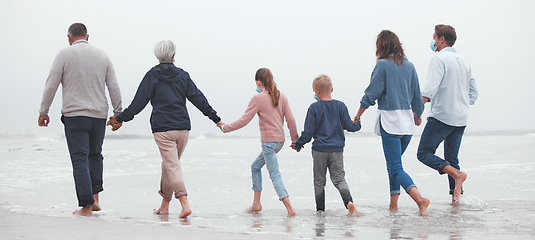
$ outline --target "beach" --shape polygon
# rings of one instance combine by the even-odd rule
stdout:
[[[469,133],[464,137],[459,158],[462,170],[468,173],[460,206],[451,206],[446,177],[425,166],[415,158],[419,137],[414,136],[403,158],[404,168],[413,179],[423,196],[430,199],[429,216],[420,217],[416,206],[404,191],[400,197],[398,212],[388,211],[388,182],[380,138],[372,134],[348,134],[344,156],[346,178],[356,205],[361,214],[359,218],[348,216],[338,192],[328,180],[326,188],[326,212],[319,215],[315,211],[312,177],[312,162],[309,143],[299,154],[287,147],[277,154],[283,180],[297,215],[287,218],[283,204],[279,202],[265,169],[263,173],[262,212],[249,214],[246,210],[252,202],[250,164],[260,151],[260,140],[255,137],[219,137],[191,136],[181,162],[193,214],[186,219],[177,218],[180,208],[177,200],[171,201],[170,216],[153,215],[152,210],[158,207],[161,199],[158,193],[161,159],[152,137],[118,136],[106,138],[104,145],[104,190],[100,195],[102,210],[91,217],[80,217],[71,215],[77,207],[71,166],[64,138],[42,138],[31,136],[0,136],[0,239],[142,239],[173,236],[193,239],[436,239],[535,239],[535,148],[535,133]]]

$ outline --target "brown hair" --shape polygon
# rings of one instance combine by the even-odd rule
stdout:
[[[456,38],[457,38],[455,29],[452,26],[448,25],[439,24],[435,26],[435,34],[436,34],[438,38],[443,37],[445,37],[444,38],[446,42],[449,46],[453,46],[455,44]]]
[[[376,55],[378,60],[383,59],[387,59],[390,63],[390,59],[393,58],[395,63],[398,65],[404,64],[403,63],[406,58],[401,44],[396,34],[388,30],[384,30],[377,36],[376,47],[377,47],[376,51]]]
[[[272,73],[269,69],[265,68],[261,68],[259,69],[258,69],[255,76],[255,80],[260,81],[272,96],[273,104],[276,108],[278,106],[279,102],[280,92],[277,88],[276,83],[274,82]]]

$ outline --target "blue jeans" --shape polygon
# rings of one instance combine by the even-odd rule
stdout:
[[[460,170],[458,155],[463,134],[466,126],[458,127],[448,125],[432,117],[429,117],[421,137],[417,153],[418,160],[430,167],[436,170],[441,174],[445,173],[441,170],[448,165]],[[443,141],[444,143],[444,159],[441,158],[435,155],[436,150]],[[448,176],[449,182],[450,194],[453,194],[455,186],[455,181],[452,177]]]
[[[65,133],[73,169],[73,173],[75,185],[79,206],[84,207],[91,207],[94,203],[93,195],[103,191],[103,157],[101,153],[103,141],[105,133],[106,119],[100,119],[82,116],[76,117],[68,117],[62,116],[61,119],[65,128]]]
[[[272,182],[275,189],[280,200],[289,196],[283,184],[276,155],[282,148],[284,143],[282,142],[262,142],[262,151],[252,164],[251,166],[252,176],[253,191],[262,191],[262,175],[261,170],[264,165],[266,165]]]
[[[413,181],[409,175],[403,170],[401,157],[410,142],[412,135],[395,135],[387,133],[381,126],[381,134],[383,149],[386,161],[389,179],[390,189],[390,195],[400,194],[400,185],[404,188],[407,193],[412,189],[415,185]]]

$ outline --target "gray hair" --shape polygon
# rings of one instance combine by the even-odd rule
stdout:
[[[154,49],[154,53],[157,59],[161,62],[170,61],[173,56],[176,50],[175,44],[170,40],[162,40],[155,45]]]

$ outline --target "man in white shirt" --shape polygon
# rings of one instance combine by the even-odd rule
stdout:
[[[438,24],[435,28],[430,48],[438,53],[431,59],[427,79],[427,83],[422,90],[423,103],[431,102],[431,110],[427,123],[421,137],[417,154],[418,159],[426,165],[436,170],[441,174],[448,174],[450,192],[452,196],[452,203],[458,203],[459,197],[462,193],[462,183],[467,179],[467,174],[460,171],[458,156],[459,150],[467,121],[469,106],[474,104],[478,96],[476,85],[469,65],[464,58],[457,53],[453,46],[456,40],[456,33],[454,27]],[[444,159],[435,155],[436,149],[444,141]]]
[[[107,55],[101,50],[94,47],[87,42],[88,38],[86,26],[80,23],[73,23],[68,30],[68,38],[70,46],[60,51],[57,55],[53,63],[44,89],[38,121],[39,126],[44,127],[48,126],[50,119],[48,113],[56,92],[60,84],[62,85],[62,115],[61,120],[65,127],[65,134],[72,163],[75,186],[79,205],[83,208],[73,213],[86,216],[92,215],[92,211],[99,211],[98,194],[102,191],[103,157],[101,153],[109,108],[105,90],[107,86],[115,116],[120,114],[122,110],[121,95],[113,67]]]

